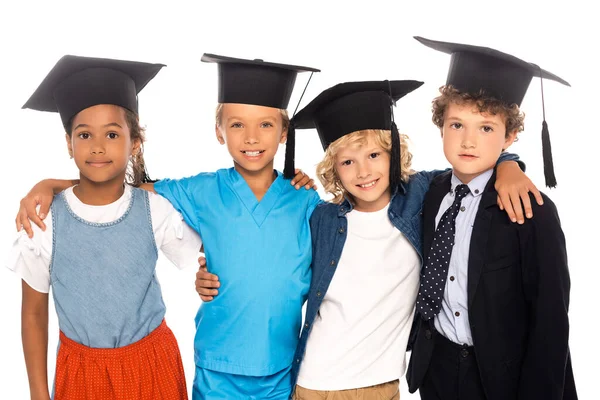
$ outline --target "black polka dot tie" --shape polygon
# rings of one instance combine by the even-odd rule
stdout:
[[[455,237],[455,221],[461,206],[462,199],[469,193],[469,189],[467,185],[462,184],[455,187],[455,198],[453,204],[445,211],[440,220],[436,229],[430,250],[421,275],[420,290],[417,299],[417,312],[419,312],[424,320],[429,320],[439,313],[441,308],[451,255]]]

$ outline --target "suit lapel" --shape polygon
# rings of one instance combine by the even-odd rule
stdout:
[[[423,238],[423,248],[424,264],[425,264],[430,251],[436,227],[435,222],[436,216],[439,210],[440,205],[443,199],[449,192],[451,188],[451,180],[452,172],[449,171],[440,175],[433,180],[427,193],[424,201],[423,212],[424,217]]]
[[[492,224],[492,212],[491,208],[497,207],[497,193],[494,188],[496,176],[495,171],[487,185],[485,191],[482,196],[473,226],[469,251],[468,278],[468,307],[471,308],[480,279],[484,263],[486,258],[487,246],[490,231]]]

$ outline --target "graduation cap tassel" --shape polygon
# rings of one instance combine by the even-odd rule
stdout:
[[[391,148],[390,167],[390,186],[392,189],[399,185],[401,181],[401,159],[400,142],[400,138],[398,130],[396,125],[394,121],[392,121],[391,128],[391,136],[392,144]]]
[[[390,99],[391,128],[391,140],[392,144],[391,146],[390,169],[390,187],[393,189],[401,183],[401,161],[400,136],[396,124],[395,124],[393,108],[396,105],[392,93],[391,81],[387,80]]]
[[[295,125],[293,116],[289,123],[287,138],[285,155],[284,172],[284,179],[292,179],[295,175]],[[301,95],[293,115],[295,116],[302,99],[313,75],[312,71]]]
[[[543,113],[542,134],[542,148],[544,169],[545,181],[546,186],[550,188],[556,188],[557,183],[554,170],[552,153],[548,127],[545,117],[544,93],[543,88],[543,79],[544,78],[540,77],[541,86],[542,106]],[[540,70],[540,76],[542,76],[541,69]]]
[[[292,179],[295,175],[295,128],[293,120],[289,124],[288,130],[286,146],[285,154],[284,175],[284,179]]]
[[[550,142],[548,126],[545,119],[542,124],[542,144],[543,158],[544,168],[545,182],[547,187],[552,188],[556,187],[557,183],[554,171],[553,161],[551,149],[551,142]]]

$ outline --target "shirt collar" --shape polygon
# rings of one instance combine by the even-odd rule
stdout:
[[[484,191],[487,184],[493,173],[493,168],[482,173],[476,177],[471,180],[467,185],[469,188],[471,194],[475,197],[480,196]],[[451,189],[450,193],[454,194],[456,186],[463,184],[457,176],[453,172],[451,179]]]

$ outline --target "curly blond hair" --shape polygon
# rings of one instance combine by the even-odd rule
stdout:
[[[279,109],[282,119],[282,128],[285,132],[289,127],[290,121],[289,116],[287,110],[283,109]],[[220,128],[221,127],[221,123],[223,111],[223,107],[224,103],[219,103],[216,108],[215,115],[215,120],[216,126]]]
[[[326,192],[331,194],[335,197],[331,201],[337,204],[341,204],[346,196],[353,201],[352,197],[342,184],[335,168],[336,163],[335,158],[342,148],[353,145],[365,146],[370,136],[373,138],[375,143],[382,148],[389,154],[391,154],[391,134],[389,130],[375,130],[371,129],[356,131],[344,136],[331,143],[326,150],[323,160],[317,166],[316,173]],[[409,139],[407,135],[400,134],[401,168],[401,181],[408,182],[409,178],[414,172],[411,168],[412,155],[408,148],[408,143]]]
[[[506,137],[514,131],[520,132],[524,130],[524,122],[525,114],[521,112],[517,104],[509,105],[487,94],[482,90],[475,94],[461,92],[451,85],[446,85],[439,88],[441,95],[435,98],[432,102],[432,121],[438,128],[442,129],[446,110],[451,102],[458,105],[471,104],[475,105],[480,113],[488,113],[494,115],[505,115]]]

